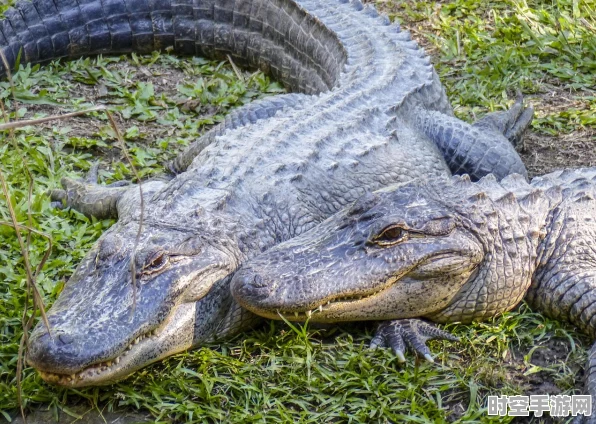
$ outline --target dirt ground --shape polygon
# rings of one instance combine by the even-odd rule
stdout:
[[[572,132],[551,136],[528,131],[519,152],[528,170],[530,177],[544,174],[556,170],[565,168],[584,167],[596,166],[596,127],[588,127],[584,129],[578,129]],[[550,84],[550,91],[536,96],[529,96],[525,99],[534,106],[537,114],[551,113],[581,107],[581,104],[573,99],[583,94],[587,96],[591,93],[572,93]]]

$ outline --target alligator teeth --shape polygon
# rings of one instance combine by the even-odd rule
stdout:
[[[319,312],[323,312],[323,306],[321,305],[320,304],[318,308]]]
[[[119,364],[120,360],[120,357],[117,357],[114,361],[115,364]]]
[[[299,313],[298,312],[294,312],[295,319],[296,318],[300,317],[299,316]]]
[[[310,310],[306,311],[306,315],[309,319],[311,317],[312,313],[312,312],[313,311]]]

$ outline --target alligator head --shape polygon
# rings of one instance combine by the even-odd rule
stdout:
[[[319,322],[332,322],[354,320],[411,318],[431,315],[449,306],[465,284],[475,276],[484,257],[484,246],[471,229],[474,224],[458,210],[458,190],[449,184],[432,186],[414,182],[369,194],[360,199],[348,209],[338,213],[304,234],[283,243],[251,259],[236,272],[232,281],[232,294],[242,306],[262,316],[279,319],[281,314],[291,320],[309,320]],[[451,189],[442,191],[447,185]]]
[[[220,290],[212,290],[214,285],[227,286],[229,273],[237,267],[239,258],[235,249],[233,225],[201,207],[205,196],[184,193],[187,201],[184,207],[176,205],[177,197],[165,202],[169,195],[151,192],[151,184],[146,184],[146,218],[135,250],[134,245],[137,238],[139,202],[138,189],[132,189],[118,202],[119,220],[100,239],[79,265],[48,313],[50,333],[41,321],[30,338],[28,361],[49,382],[72,387],[111,383],[154,361],[184,350],[218,333],[217,326],[225,322],[226,309],[220,303],[232,300]],[[134,286],[131,272],[133,259],[136,277]],[[198,316],[211,308],[213,313]]]

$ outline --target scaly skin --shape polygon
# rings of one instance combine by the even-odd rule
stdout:
[[[406,343],[427,357],[430,353],[424,343],[428,338],[448,338],[448,335],[416,322],[415,317],[441,323],[483,320],[512,309],[525,297],[533,308],[551,317],[567,320],[593,336],[596,330],[596,167],[558,172],[534,179],[529,185],[522,176],[512,175],[498,183],[492,175],[472,184],[468,178],[456,177],[425,182],[413,182],[387,188],[359,199],[351,207],[332,216],[315,228],[252,259],[237,271],[232,281],[232,294],[243,307],[266,317],[279,319],[281,314],[291,320],[304,320],[309,316],[311,322],[331,322],[361,320],[386,320],[373,340],[373,346],[390,346],[402,360]],[[587,392],[596,396],[596,345],[591,349],[587,374]]]
[[[265,70],[294,92],[244,107],[190,147],[169,166],[179,174],[173,180],[144,183],[145,222],[137,251],[133,251],[140,215],[140,195],[137,187],[102,187],[65,178],[63,191],[56,191],[52,197],[91,216],[118,217],[118,222],[105,233],[79,266],[48,314],[53,339],[41,323],[31,335],[28,360],[49,381],[72,387],[110,383],[153,361],[242,329],[254,321],[254,316],[239,308],[225,288],[238,264],[282,241],[302,233],[365,193],[389,184],[459,172],[469,172],[475,179],[493,171],[499,176],[526,171],[510,143],[518,140],[532,117],[531,109],[524,110],[519,103],[506,114],[493,114],[471,126],[453,117],[448,101],[429,60],[406,33],[358,2],[339,0],[36,0],[17,3],[0,23],[0,46],[12,67],[20,50],[22,62],[39,62],[88,54],[158,50],[172,46],[175,53],[226,57],[229,53],[237,64]],[[136,292],[132,285],[130,260],[135,260],[138,280]]]

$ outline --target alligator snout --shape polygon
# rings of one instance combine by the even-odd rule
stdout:
[[[64,332],[58,330],[53,332],[51,337],[47,332],[37,335],[33,335],[30,342],[27,358],[28,363],[37,369],[48,372],[66,374],[71,374],[80,370],[84,365],[81,356],[81,345],[71,336]]]
[[[271,295],[273,290],[272,284],[268,283],[261,275],[250,268],[241,268],[235,275],[231,284],[232,293],[235,298],[241,301],[245,301],[251,303],[263,301]]]

